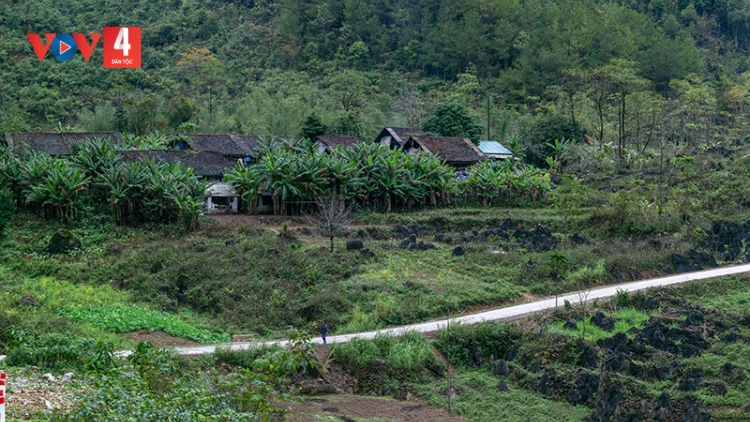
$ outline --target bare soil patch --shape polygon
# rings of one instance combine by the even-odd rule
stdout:
[[[139,331],[121,334],[122,337],[130,339],[137,342],[149,342],[153,344],[157,347],[186,346],[195,345],[196,343],[191,340],[175,337],[160,331],[155,332],[145,329]]]
[[[350,421],[357,420],[361,418],[375,418],[390,421],[417,422],[429,421],[434,422],[454,422],[465,421],[462,417],[449,415],[445,409],[430,405],[421,399],[410,401],[400,401],[388,398],[369,397],[350,395],[326,395],[307,399],[301,403],[289,403],[291,414],[288,421],[312,422],[327,418],[335,420]]]

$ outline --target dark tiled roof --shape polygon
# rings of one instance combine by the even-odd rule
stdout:
[[[391,127],[390,129],[394,134],[400,138],[402,143],[405,143],[410,137],[415,136],[425,136],[428,134],[419,129],[413,128],[399,128]]]
[[[254,135],[213,134],[186,134],[187,142],[190,148],[195,151],[214,151],[219,152],[224,155],[236,157],[251,156],[257,147],[261,137]]]
[[[191,151],[167,150],[126,150],[128,151],[117,151],[122,156],[124,161],[132,162],[151,159],[158,162],[175,163],[180,163],[184,166],[193,168],[195,176],[220,176],[226,171],[230,171],[233,167],[235,161],[224,156],[220,152],[206,151],[195,152]]]
[[[327,136],[321,136],[316,139],[325,144],[331,148],[335,148],[340,145],[346,148],[350,147],[354,145],[362,142],[359,138],[353,137]]]
[[[33,132],[28,132],[24,133],[16,133],[8,134],[6,137],[13,149],[14,153],[22,153],[27,151],[44,152],[50,155],[71,155],[73,144],[85,141],[94,137],[108,137],[115,143],[119,143],[123,140],[122,135],[118,132],[73,132],[55,133]]]
[[[416,128],[407,128],[385,127],[380,133],[375,140],[375,142],[383,142],[383,138],[390,137],[392,140],[389,146],[392,148],[398,146],[393,143],[393,140],[399,146],[403,146],[411,136],[427,136],[427,134],[421,130]]]
[[[450,163],[471,163],[479,161],[486,157],[468,138],[452,137],[432,137],[428,136],[416,137],[412,136],[410,139],[421,145],[423,149],[434,154]]]

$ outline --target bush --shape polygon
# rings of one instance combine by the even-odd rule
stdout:
[[[553,146],[556,140],[579,140],[583,137],[584,133],[583,129],[567,117],[558,115],[543,118],[536,122],[532,129],[526,146],[525,157],[528,162],[538,167],[547,166],[546,161],[546,157],[554,157],[556,153]]]
[[[350,341],[341,345],[336,346],[334,354],[335,359],[340,363],[352,369],[358,369],[382,356],[374,342],[355,337]]]
[[[6,359],[6,363],[11,366],[35,366],[49,369],[86,371],[87,370],[101,371],[117,366],[113,356],[114,348],[111,343],[85,338],[72,338],[58,334],[50,334],[36,338],[10,350]]]
[[[392,371],[403,374],[418,371],[427,365],[435,362],[434,352],[432,347],[424,336],[417,332],[405,332],[401,338],[396,338],[389,335],[378,335],[372,340],[366,340],[356,337],[346,344],[336,346],[334,357],[339,362],[351,369],[358,369],[378,359],[384,361]]]
[[[231,365],[246,368],[253,368],[255,361],[271,353],[277,352],[282,350],[281,346],[274,345],[254,344],[247,348],[242,350],[233,350],[228,347],[218,347],[214,354],[218,361],[227,363]]]
[[[393,342],[388,352],[386,362],[393,371],[402,372],[412,372],[417,371],[423,368],[428,364],[435,362],[435,357],[432,346],[428,342],[422,334],[415,332],[406,332],[400,340]]]
[[[476,361],[479,356],[486,360],[492,356],[499,358],[505,356],[515,342],[521,338],[521,333],[514,327],[507,324],[492,322],[483,322],[473,327],[457,324],[451,324],[449,328],[440,330],[436,346],[454,365],[466,365]]]

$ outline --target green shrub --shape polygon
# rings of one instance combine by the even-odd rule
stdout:
[[[87,370],[102,371],[116,366],[117,364],[113,357],[114,347],[109,343],[86,338],[71,338],[67,336],[58,334],[50,334],[36,338],[10,350],[6,359],[6,363],[11,366],[27,366],[31,365],[44,368],[61,370],[65,369],[83,371]]]
[[[218,347],[215,352],[216,359],[220,362],[224,362],[228,364],[245,368],[253,368],[255,361],[271,353],[283,350],[280,346],[274,345],[256,344],[258,343],[249,346],[248,348],[240,350],[233,350],[228,347]]]
[[[407,332],[398,340],[393,342],[388,352],[386,362],[392,370],[400,372],[412,372],[417,371],[423,368],[428,364],[436,362],[433,348],[422,334],[415,332]]]
[[[479,355],[487,359],[493,356],[497,358],[504,356],[511,348],[514,342],[521,338],[521,333],[511,325],[494,322],[482,322],[473,327],[452,323],[449,328],[439,331],[436,347],[455,365],[465,365]]]
[[[354,338],[350,342],[336,346],[334,356],[337,361],[352,369],[358,369],[377,359],[384,361],[391,370],[401,374],[418,371],[427,365],[435,362],[434,350],[425,337],[421,333],[409,331],[403,334],[400,339],[389,335],[378,335],[372,340],[366,340],[359,338]]]
[[[75,321],[89,322],[102,328],[117,333],[131,332],[146,329],[153,331],[163,331],[173,336],[190,339],[200,343],[210,344],[215,343],[227,342],[231,339],[228,334],[209,332],[180,321],[177,317],[161,312],[132,307],[119,306],[117,307],[78,308],[62,308],[59,313]]]
[[[546,158],[555,156],[556,152],[553,146],[556,140],[578,140],[582,139],[584,132],[582,128],[569,118],[561,115],[553,115],[555,116],[545,117],[536,122],[532,129],[526,146],[525,157],[532,164],[538,167],[546,167]]]
[[[334,354],[334,358],[340,363],[350,368],[355,369],[360,368],[369,363],[381,357],[381,354],[374,342],[356,337],[350,341],[341,345],[336,346]]]

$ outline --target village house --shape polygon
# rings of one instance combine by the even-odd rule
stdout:
[[[457,170],[461,170],[488,158],[468,138],[454,137],[410,136],[403,147],[404,152],[409,154],[430,153],[435,155]]]
[[[403,147],[411,136],[426,136],[428,134],[419,129],[413,128],[407,128],[385,127],[376,138],[374,142],[386,145],[391,149]]]
[[[193,168],[193,174],[198,178],[214,182],[206,192],[206,208],[208,213],[237,213],[240,207],[240,198],[231,184],[223,182],[223,174],[233,169],[234,159],[226,157],[219,152],[209,151],[151,150],[129,150],[118,152],[124,162],[134,162],[140,160],[151,160],[173,164],[179,163],[183,166]]]
[[[206,151],[218,152],[226,157],[243,162],[243,164],[251,164],[257,161],[256,153],[259,144],[262,140],[262,136],[252,135],[230,134],[182,134],[182,140],[175,142],[175,147],[179,150]]]
[[[123,136],[118,132],[66,132],[56,133],[34,132],[26,132],[24,133],[12,133],[6,134],[6,143],[10,150],[15,154],[22,154],[29,151],[46,153],[52,156],[66,156],[72,154],[74,144],[83,142],[94,137],[107,137],[115,144],[123,143]]]
[[[331,136],[320,136],[315,139],[315,144],[319,153],[325,151],[329,152],[333,151],[336,147],[341,146],[344,148],[348,148],[354,145],[362,142],[359,138],[353,137]]]
[[[483,140],[479,142],[478,149],[490,159],[501,160],[512,158],[512,152],[505,147],[497,141]]]

